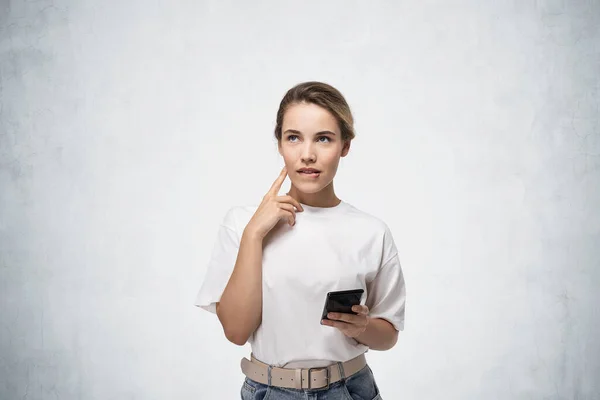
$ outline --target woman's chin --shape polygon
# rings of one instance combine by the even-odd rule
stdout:
[[[320,185],[321,184],[318,185],[315,183],[312,184],[303,182],[298,184],[293,182],[293,183],[297,190],[303,193],[308,194],[314,194],[319,192],[325,188]]]

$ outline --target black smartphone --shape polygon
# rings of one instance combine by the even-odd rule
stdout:
[[[351,309],[355,305],[359,305],[364,291],[363,289],[352,289],[354,290],[335,291],[327,293],[327,294],[321,320],[326,319],[329,312],[337,312],[341,313],[358,314]]]

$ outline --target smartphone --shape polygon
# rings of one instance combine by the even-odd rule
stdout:
[[[327,293],[326,299],[321,319],[328,319],[326,315],[330,312],[337,312],[341,313],[358,314],[351,309],[355,305],[359,305],[364,291],[363,289],[352,289],[354,290],[335,291]]]

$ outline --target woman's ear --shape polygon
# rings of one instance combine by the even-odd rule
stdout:
[[[348,153],[350,148],[351,142],[350,140],[349,140],[345,142],[342,150],[341,157],[345,157]]]
[[[281,141],[279,140],[278,139],[278,143],[277,145],[279,154],[282,156],[283,156],[282,151]]]

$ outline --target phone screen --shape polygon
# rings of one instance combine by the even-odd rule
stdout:
[[[328,293],[326,299],[322,315],[322,319],[327,319],[327,312],[337,312],[341,313],[358,314],[352,310],[352,306],[360,304],[362,295],[365,291],[362,289],[353,289],[355,290],[350,290],[331,292]]]

